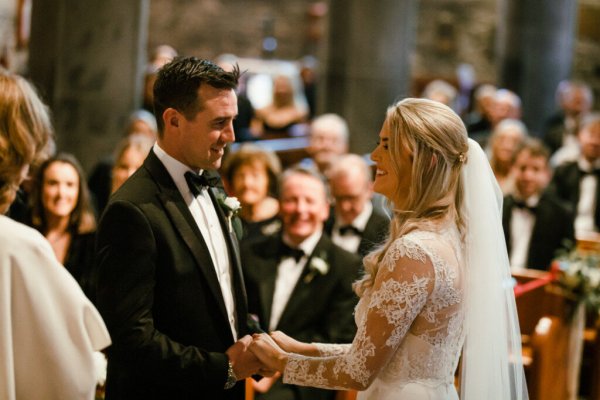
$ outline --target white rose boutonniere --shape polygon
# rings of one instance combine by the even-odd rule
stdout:
[[[329,272],[330,266],[327,262],[325,253],[321,253],[320,256],[314,256],[311,258],[308,270],[308,274],[305,276],[304,281],[305,283],[309,283],[313,280],[316,275],[324,276]]]
[[[242,235],[241,228],[242,230],[241,223],[237,217],[241,208],[241,204],[236,197],[230,197],[220,194],[217,198],[219,204],[226,216],[228,221],[229,232],[235,232],[239,240]]]

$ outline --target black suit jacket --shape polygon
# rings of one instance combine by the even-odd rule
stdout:
[[[184,200],[164,166],[152,150],[143,165],[112,197],[99,224],[97,244],[98,269],[97,306],[103,317],[110,332],[113,344],[108,350],[107,399],[243,399],[243,382],[227,392],[223,390],[227,374],[227,357],[224,353],[234,342],[217,276],[206,244]],[[249,332],[247,321],[247,305],[236,236],[228,231],[228,225],[220,207],[216,206],[224,232],[231,262],[232,280],[237,318],[237,330],[240,337]],[[214,202],[215,189],[208,189]]]
[[[580,187],[581,173],[577,161],[566,163],[556,168],[548,190],[556,195],[570,207],[575,218],[577,214],[577,207],[580,197]],[[600,199],[600,178],[596,190],[596,208],[594,216],[595,223],[597,227],[600,227],[600,205],[598,200]]]
[[[569,208],[563,204],[560,200],[550,193],[545,193],[541,197],[535,211],[535,221],[530,241],[527,259],[527,267],[542,270],[548,270],[551,262],[556,256],[556,250],[565,249],[565,240],[573,241],[574,237],[573,222],[573,215]],[[503,210],[503,225],[506,243],[509,253],[511,250],[511,228],[512,212],[515,207],[515,199],[511,195],[504,197]]]
[[[351,285],[358,277],[361,270],[361,258],[335,245],[327,235],[323,234],[309,258],[277,325],[277,329],[302,342],[349,343],[353,340],[356,329],[354,321],[353,311],[358,299],[352,290]],[[256,314],[263,327],[267,330],[271,314],[271,309],[278,267],[281,259],[280,250],[281,237],[277,235],[260,238],[256,240],[243,243],[241,249],[245,279],[248,295],[250,312]],[[304,399],[317,399],[332,398],[333,392],[329,391],[284,385],[280,381],[265,395],[259,397],[262,399],[281,399],[285,398]],[[316,256],[325,260],[330,267],[325,276],[310,268],[311,262]]]
[[[373,248],[382,243],[388,235],[389,231],[390,218],[386,215],[377,207],[373,206],[373,211],[362,233],[357,252],[362,258],[374,249]],[[326,222],[324,230],[331,237],[335,221],[335,213],[333,209],[330,213],[330,217]]]

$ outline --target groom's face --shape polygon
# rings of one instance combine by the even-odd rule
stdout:
[[[198,91],[199,100],[201,104],[200,110],[194,116],[187,116],[174,110],[171,116],[165,121],[168,131],[164,139],[168,144],[167,152],[175,158],[189,167],[196,170],[203,169],[216,169],[220,167],[226,145],[234,141],[235,137],[232,123],[238,111],[236,93],[231,89],[219,89],[202,83]]]

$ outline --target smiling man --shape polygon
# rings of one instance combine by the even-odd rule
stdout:
[[[188,57],[174,60],[160,69],[154,88],[154,105],[159,131],[158,140],[142,166],[111,198],[99,224],[97,250],[98,268],[97,304],[114,342],[108,353],[107,399],[243,399],[244,385],[235,383],[256,372],[260,366],[255,357],[245,349],[251,340],[237,239],[216,199],[222,194],[215,169],[219,168],[225,147],[235,139],[232,123],[237,114],[236,87],[239,75],[238,68],[229,73],[209,61]]]
[[[254,241],[246,241],[242,247],[242,258],[248,294],[250,312],[256,314],[265,329],[282,331],[298,340],[310,342],[342,343],[351,341],[356,330],[352,312],[357,300],[351,288],[353,281],[357,279],[361,264],[361,258],[335,245],[323,231],[323,225],[329,214],[329,205],[325,184],[319,175],[311,170],[295,167],[284,172],[281,179],[280,212],[282,223],[282,232],[272,236],[260,237]],[[335,393],[331,391],[285,385],[278,381],[267,393],[257,395],[257,399],[279,400],[286,399],[332,399]]]

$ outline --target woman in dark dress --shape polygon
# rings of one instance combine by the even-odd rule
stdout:
[[[94,263],[94,248],[96,223],[90,203],[88,188],[80,164],[72,155],[63,153],[49,159],[42,164],[37,172],[31,199],[31,225],[43,234],[49,242],[57,258],[74,277],[87,295],[91,296],[91,275]]]

